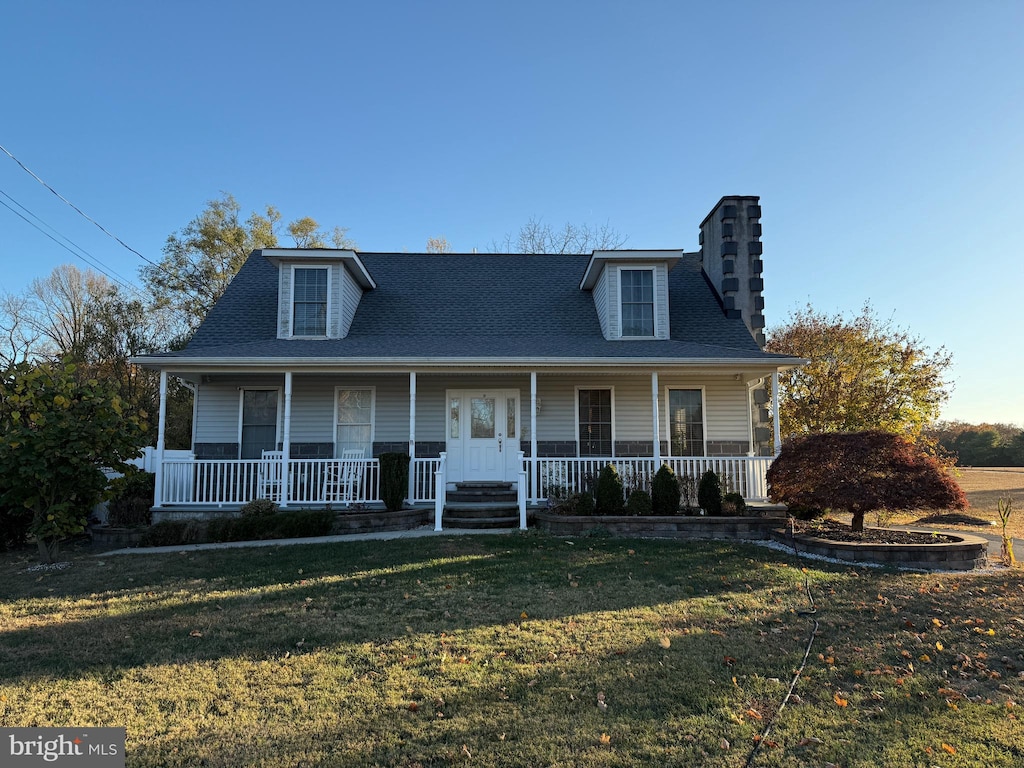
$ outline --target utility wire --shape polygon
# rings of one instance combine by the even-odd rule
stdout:
[[[9,157],[13,160],[27,173],[62,201],[73,209],[83,217],[92,223],[107,235],[116,241],[125,248],[146,262],[153,266],[160,268],[160,265],[154,262],[127,244],[115,235],[110,232],[95,220],[86,214],[79,208],[64,197],[27,167],[6,148],[0,145],[0,149]]]
[[[80,250],[81,254],[56,238],[37,224],[2,200],[0,200],[0,205],[6,208],[77,258],[96,269],[108,278],[126,290],[142,295],[140,289],[119,276],[112,269],[109,273],[100,262],[56,230],[52,230]],[[33,214],[0,190],[0,194],[2,194],[35,218],[39,218]]]

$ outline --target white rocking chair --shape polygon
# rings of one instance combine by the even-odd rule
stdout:
[[[283,478],[282,466],[283,456],[283,451],[277,451],[263,450],[257,474],[257,498],[263,498],[278,502],[282,500]]]
[[[322,492],[322,498],[329,504],[341,502],[347,507],[359,499],[364,472],[365,463],[363,449],[348,449],[342,451],[341,460],[334,462],[329,462],[325,468]]]

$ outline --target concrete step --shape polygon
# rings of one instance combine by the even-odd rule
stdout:
[[[512,481],[465,481],[455,483],[457,489],[496,489],[511,490],[512,486]]]
[[[517,504],[517,495],[515,491],[509,490],[499,490],[475,489],[473,490],[462,490],[448,491],[446,495],[446,501],[459,502],[500,502]]]
[[[445,504],[445,514],[453,514],[463,518],[477,518],[501,516],[514,516],[518,518],[518,504],[501,501],[474,502],[452,501]]]
[[[449,516],[446,511],[442,524],[444,528],[480,529],[501,528],[519,528],[519,518],[517,513],[514,517],[487,517],[475,518],[453,517]]]

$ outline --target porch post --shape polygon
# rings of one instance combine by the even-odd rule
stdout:
[[[290,456],[290,438],[293,373],[287,370],[284,374],[284,414],[282,448],[281,485],[281,497],[280,508],[287,508],[290,497],[290,474],[289,470]]]
[[[777,457],[781,450],[781,438],[779,412],[779,374],[777,370],[772,373],[772,393],[773,415],[774,443],[774,455]]]
[[[657,371],[652,371],[651,378],[652,410],[653,434],[653,444],[654,470],[655,474],[660,468],[662,463],[659,430],[660,423],[659,410],[658,385],[659,380]]]
[[[530,497],[536,499],[539,495],[539,487],[537,453],[537,371],[531,371],[530,376],[531,401],[530,414],[530,425],[531,443],[530,466],[531,467],[530,476],[532,479],[530,493]]]
[[[410,371],[409,376],[409,443],[408,447],[409,465],[408,499],[411,504],[415,497],[415,470],[416,448],[416,433],[415,429],[416,417],[416,402],[417,386],[416,371]]]
[[[156,451],[155,483],[154,492],[154,507],[158,508],[162,506],[163,500],[164,459],[166,415],[167,383],[167,371],[161,368],[159,382],[159,405],[158,428]]]

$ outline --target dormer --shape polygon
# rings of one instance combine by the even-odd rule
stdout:
[[[604,338],[611,340],[662,340],[670,338],[669,319],[668,274],[684,254],[681,250],[621,251],[594,251],[580,285],[580,290],[589,290],[592,294]]]
[[[343,338],[347,335],[363,292],[376,288],[376,284],[355,252],[350,250],[318,249],[263,249],[261,254],[278,268],[278,339],[318,339]]]

